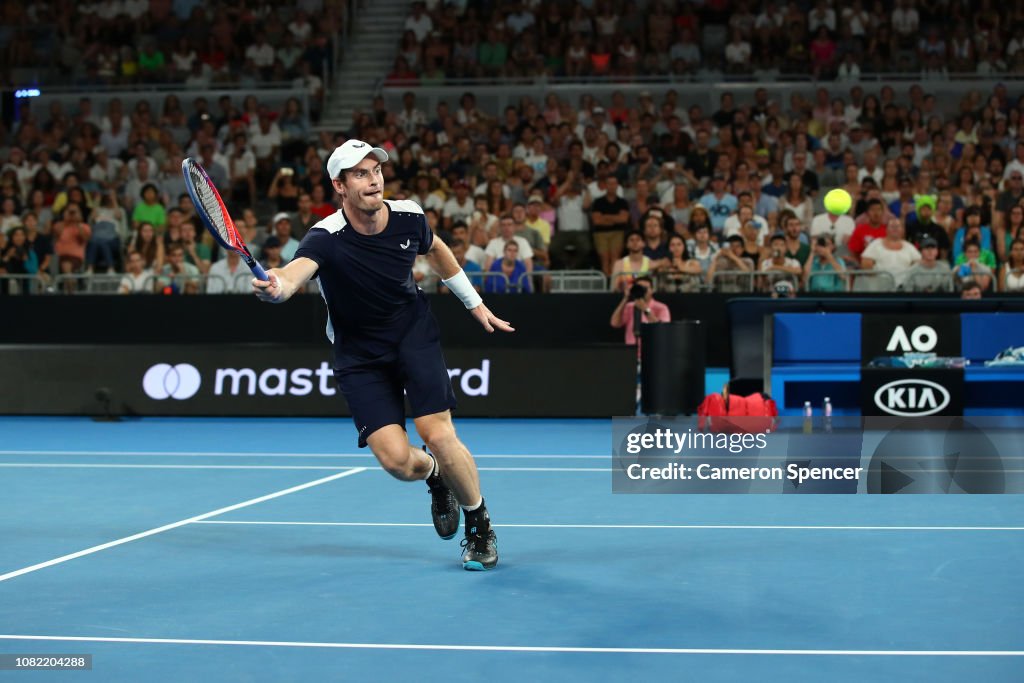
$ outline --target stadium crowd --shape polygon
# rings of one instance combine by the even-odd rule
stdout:
[[[298,98],[273,108],[252,95],[189,98],[156,92],[128,108],[115,96],[96,108],[88,96],[71,105],[22,100],[15,125],[0,128],[0,275],[7,275],[0,292],[78,291],[97,275],[111,273],[121,291],[249,291],[245,266],[219,250],[195,219],[179,170],[185,155],[198,157],[223,193],[245,237],[268,267],[289,261],[308,227],[336,209],[336,197],[323,163],[335,146],[353,136],[385,147],[392,158],[384,167],[386,198],[410,198],[422,204],[432,228],[451,245],[476,284],[487,291],[549,290],[559,271],[595,270],[617,291],[637,278],[651,275],[659,291],[775,292],[783,281],[794,291],[953,291],[978,284],[984,292],[1024,290],[1024,131],[1021,127],[1024,100],[1001,83],[987,92],[971,91],[959,102],[939,101],[923,80],[898,93],[892,86],[851,84],[840,98],[810,84],[783,103],[759,88],[740,102],[727,91],[710,111],[669,89],[653,94],[635,86],[600,98],[589,94],[571,102],[555,89],[495,112],[479,106],[472,92],[424,112],[411,88],[393,110],[379,97],[342,133],[314,132]],[[488,5],[467,7],[454,28],[445,23],[458,8],[417,5],[409,21],[429,44],[435,28],[462,38]],[[835,186],[847,190],[855,200],[848,215],[835,217],[822,209],[823,194]],[[970,20],[1002,40],[1013,9],[1001,14],[982,8]],[[533,5],[513,3],[493,30],[508,31]],[[592,11],[575,6],[594,25],[620,5],[598,2]],[[715,3],[707,3],[693,19],[703,32],[712,21]],[[917,4],[920,26],[934,24],[933,2]],[[426,290],[438,285],[423,262],[414,275]],[[172,2],[175,16],[195,16],[199,6]],[[652,43],[651,21],[640,45]],[[102,1],[85,10],[100,17]],[[304,2],[297,3],[293,17],[301,20]],[[619,27],[635,6],[625,4]],[[651,17],[665,9],[655,1]],[[901,0],[896,10],[914,9]]]
[[[27,2],[4,3],[0,20],[0,78],[9,70],[29,66],[35,75],[43,69],[45,86],[120,86],[132,84],[179,84],[193,90],[230,84],[249,89],[267,82],[288,83],[316,94],[329,74],[333,48],[342,27],[341,3],[337,0],[299,0],[280,2],[201,2],[197,0],[140,0],[54,1],[34,0]]]
[[[396,83],[438,84],[454,79],[545,76],[575,78],[612,76],[626,80],[640,76],[662,75],[711,81],[729,77],[775,79],[781,74],[800,78],[856,80],[862,73],[919,73],[923,78],[948,78],[950,74],[1024,73],[1024,8],[1018,3],[999,3],[992,0],[898,0],[883,2],[814,0],[805,2],[751,1],[668,2],[664,0],[615,2],[608,0],[569,3],[532,0],[475,3],[430,1],[414,3],[389,80]]]

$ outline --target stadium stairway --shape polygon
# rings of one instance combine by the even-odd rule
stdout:
[[[353,111],[358,110],[366,111],[371,107],[372,99],[379,85],[391,70],[403,31],[404,22],[411,12],[411,2],[407,0],[374,0],[366,7],[360,8],[355,16],[351,38],[342,47],[344,56],[330,87],[329,96],[319,128],[334,131],[346,130],[351,127]]]

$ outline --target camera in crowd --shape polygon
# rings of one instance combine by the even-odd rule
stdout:
[[[633,301],[642,300],[646,297],[648,289],[643,285],[638,283],[634,283],[629,290],[629,301]]]

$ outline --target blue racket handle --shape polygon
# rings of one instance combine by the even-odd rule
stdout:
[[[262,267],[256,262],[251,268],[252,272],[253,272],[257,279],[264,281],[269,281],[269,277]]]
[[[258,262],[254,259],[247,264],[252,272],[256,278],[262,281],[269,281],[269,278],[266,272]]]

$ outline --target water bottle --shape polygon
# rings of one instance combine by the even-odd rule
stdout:
[[[825,397],[823,410],[824,416],[824,424],[826,433],[831,433],[832,429],[832,405],[829,397]]]
[[[805,434],[809,434],[813,432],[812,419],[813,413],[811,403],[810,401],[805,401],[804,406],[804,410],[803,431]]]

